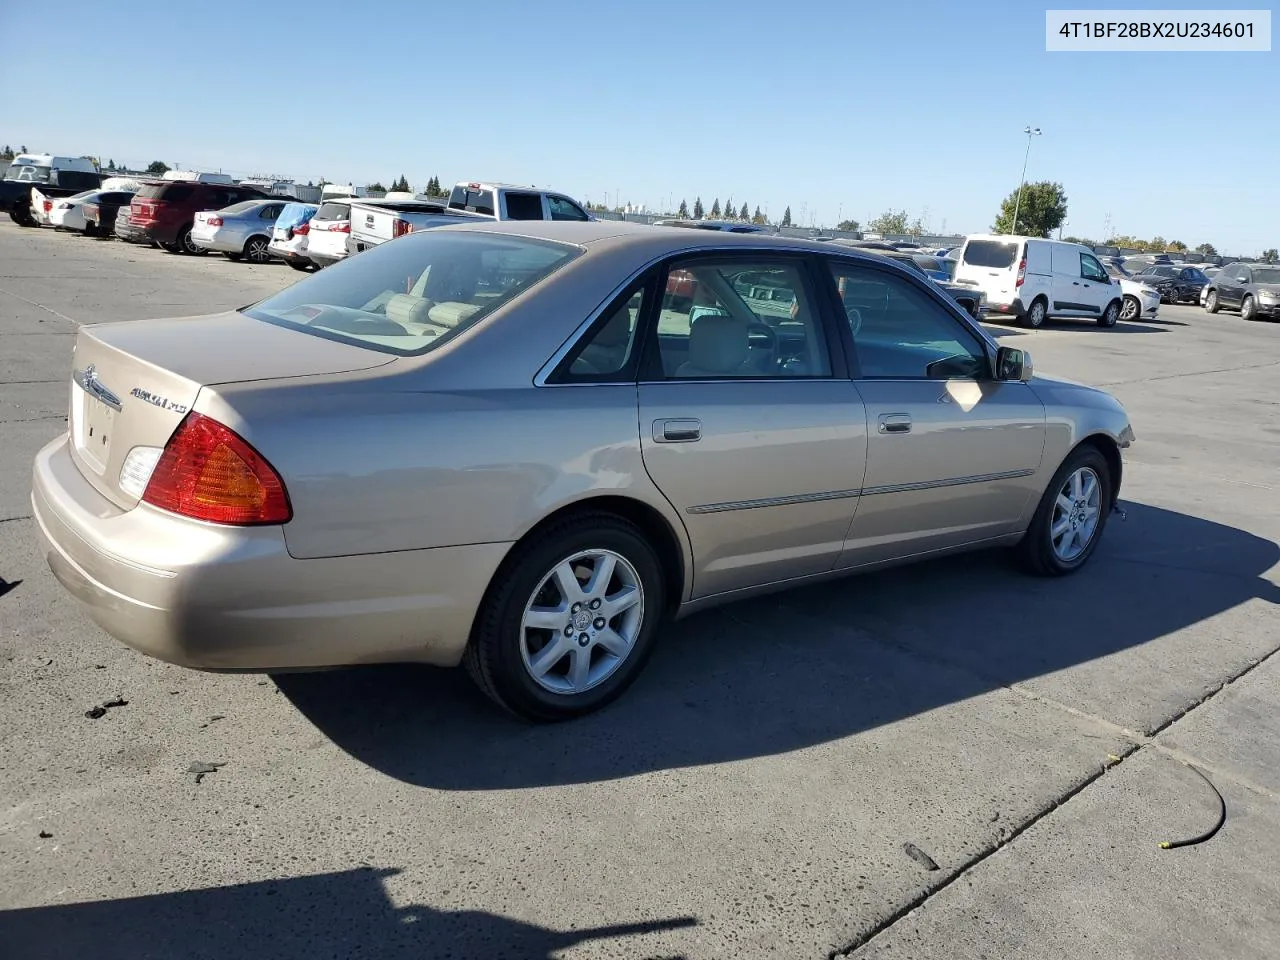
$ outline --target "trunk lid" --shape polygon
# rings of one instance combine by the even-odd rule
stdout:
[[[102,324],[82,327],[76,337],[68,419],[73,459],[84,476],[106,497],[124,510],[136,506],[142,491],[120,483],[133,448],[162,449],[197,398],[202,386],[269,379],[315,376],[373,368],[394,361],[394,357],[289,330],[233,312],[202,317]]]

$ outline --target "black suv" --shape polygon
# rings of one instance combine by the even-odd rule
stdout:
[[[1210,313],[1216,313],[1223,308],[1239,310],[1242,319],[1250,320],[1262,317],[1280,318],[1280,264],[1236,262],[1223,267],[1210,282],[1205,302],[1205,309]]]

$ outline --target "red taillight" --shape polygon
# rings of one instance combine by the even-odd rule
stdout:
[[[293,235],[307,235],[309,232],[309,223],[302,223],[292,228]]]
[[[183,420],[166,446],[142,496],[143,501],[159,508],[193,519],[231,525],[283,524],[291,519],[292,511],[282,480],[271,465],[241,437],[217,421],[197,413],[191,413]]]
[[[1015,286],[1018,287],[1024,285],[1027,263],[1025,256],[1020,262]]]
[[[44,212],[48,213],[52,211],[53,204],[51,200],[46,199],[42,203],[42,207]]]
[[[218,227],[222,226],[224,222],[221,217],[214,216],[206,218],[206,222],[207,226]]]
[[[412,227],[408,222],[400,220],[394,220],[392,228],[392,238],[397,238],[406,234],[412,232]]]
[[[327,229],[332,232],[350,233],[350,221],[344,221],[342,222],[335,223]]]

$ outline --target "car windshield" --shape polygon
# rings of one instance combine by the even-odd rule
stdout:
[[[1150,275],[1165,277],[1176,277],[1178,274],[1178,270],[1171,266],[1154,266],[1143,272]]]
[[[243,311],[254,318],[385,353],[421,356],[507,303],[579,254],[580,248],[560,243],[482,233],[434,230],[386,243],[312,276]]]
[[[1255,267],[1252,272],[1254,282],[1262,284],[1280,284],[1280,267]]]
[[[964,247],[963,262],[972,266],[995,268],[1006,268],[1012,265],[1018,250],[1018,243],[1011,241],[975,240],[970,242]]]
[[[51,168],[47,166],[40,166],[24,164],[9,167],[5,174],[5,179],[34,183],[50,183]]]

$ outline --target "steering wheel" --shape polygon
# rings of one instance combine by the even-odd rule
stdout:
[[[766,371],[770,364],[774,363],[778,356],[779,343],[777,333],[771,326],[763,322],[752,322],[747,324],[748,336],[754,333],[763,334],[769,343],[766,348],[767,354],[761,361],[759,367],[761,371]]]

